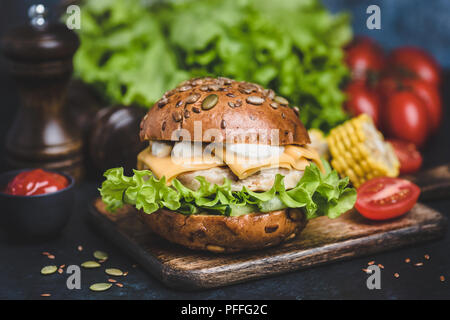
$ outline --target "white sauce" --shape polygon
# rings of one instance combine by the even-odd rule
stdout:
[[[193,142],[188,141],[184,142],[176,142],[172,150],[172,158],[182,159],[186,159],[201,158],[203,155],[203,146],[201,142]]]
[[[238,156],[247,158],[252,159],[265,159],[273,157],[280,156],[284,151],[284,146],[276,146],[257,144],[226,144],[227,151],[234,153]]]
[[[152,155],[161,158],[166,157],[170,155],[172,148],[172,147],[171,143],[158,141],[152,141],[151,144],[151,149]]]

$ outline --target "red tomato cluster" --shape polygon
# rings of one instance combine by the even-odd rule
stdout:
[[[346,62],[351,71],[352,78],[345,90],[347,94],[346,109],[353,116],[365,113],[372,117],[377,127],[389,138],[401,141],[394,145],[397,155],[407,153],[409,157],[400,157],[402,173],[413,172],[411,168],[418,169],[422,161],[420,154],[415,148],[423,147],[428,138],[437,131],[441,123],[442,115],[442,103],[439,91],[441,80],[441,69],[435,60],[424,50],[412,47],[404,47],[398,48],[386,55],[378,44],[368,37],[357,37],[346,49]]]

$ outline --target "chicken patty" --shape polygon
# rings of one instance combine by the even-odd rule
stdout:
[[[225,178],[231,180],[231,185],[232,191],[240,191],[244,185],[251,191],[265,191],[270,189],[274,183],[276,174],[280,174],[284,176],[284,182],[286,189],[291,189],[295,187],[303,175],[303,171],[297,170],[291,170],[283,168],[276,168],[264,169],[240,181],[237,176],[227,167],[216,167],[214,168],[184,173],[176,177],[182,184],[191,189],[196,190],[200,187],[200,183],[194,178],[198,176],[203,176],[208,182],[219,185],[223,184]]]

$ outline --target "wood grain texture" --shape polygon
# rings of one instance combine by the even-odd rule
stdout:
[[[135,209],[127,206],[113,215],[107,213],[101,200],[97,199],[91,206],[90,217],[93,223],[110,239],[139,262],[141,266],[170,287],[186,290],[193,290],[223,286],[301,269],[331,262],[374,253],[442,237],[446,229],[446,218],[431,208],[419,203],[407,214],[401,218],[386,222],[378,222],[370,221],[353,211],[333,220],[323,217],[311,220],[303,232],[296,238],[291,241],[274,248],[258,251],[230,254],[217,254],[193,251],[170,243],[151,233],[148,229],[137,217]]]
[[[442,199],[446,199],[450,197],[450,164],[446,164],[444,165],[438,166],[427,170],[423,170],[409,176],[405,176],[403,177],[416,183],[421,189],[420,201],[426,201]]]

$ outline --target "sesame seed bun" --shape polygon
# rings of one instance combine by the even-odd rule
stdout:
[[[189,134],[189,138],[183,137],[183,141],[218,142],[222,141],[232,143],[254,143],[278,145],[303,145],[311,143],[306,129],[299,119],[299,112],[297,107],[290,107],[287,100],[280,96],[276,96],[273,90],[263,88],[256,84],[235,81],[227,78],[200,78],[183,82],[176,88],[165,93],[163,97],[151,108],[141,122],[140,131],[140,140],[151,140],[179,141],[180,137],[173,133],[183,129]],[[220,137],[208,135],[208,129],[212,129],[220,133]],[[201,123],[201,130],[195,135],[194,127],[196,123]],[[273,139],[272,130],[276,130],[278,137]]]
[[[140,210],[138,217],[155,233],[169,241],[196,250],[204,250],[217,253],[227,253],[265,248],[274,246],[282,242],[293,239],[303,230],[307,223],[305,215],[300,209],[288,209],[264,213],[254,213],[231,217],[215,215],[185,215],[165,209],[161,209],[151,214],[146,214]]]

